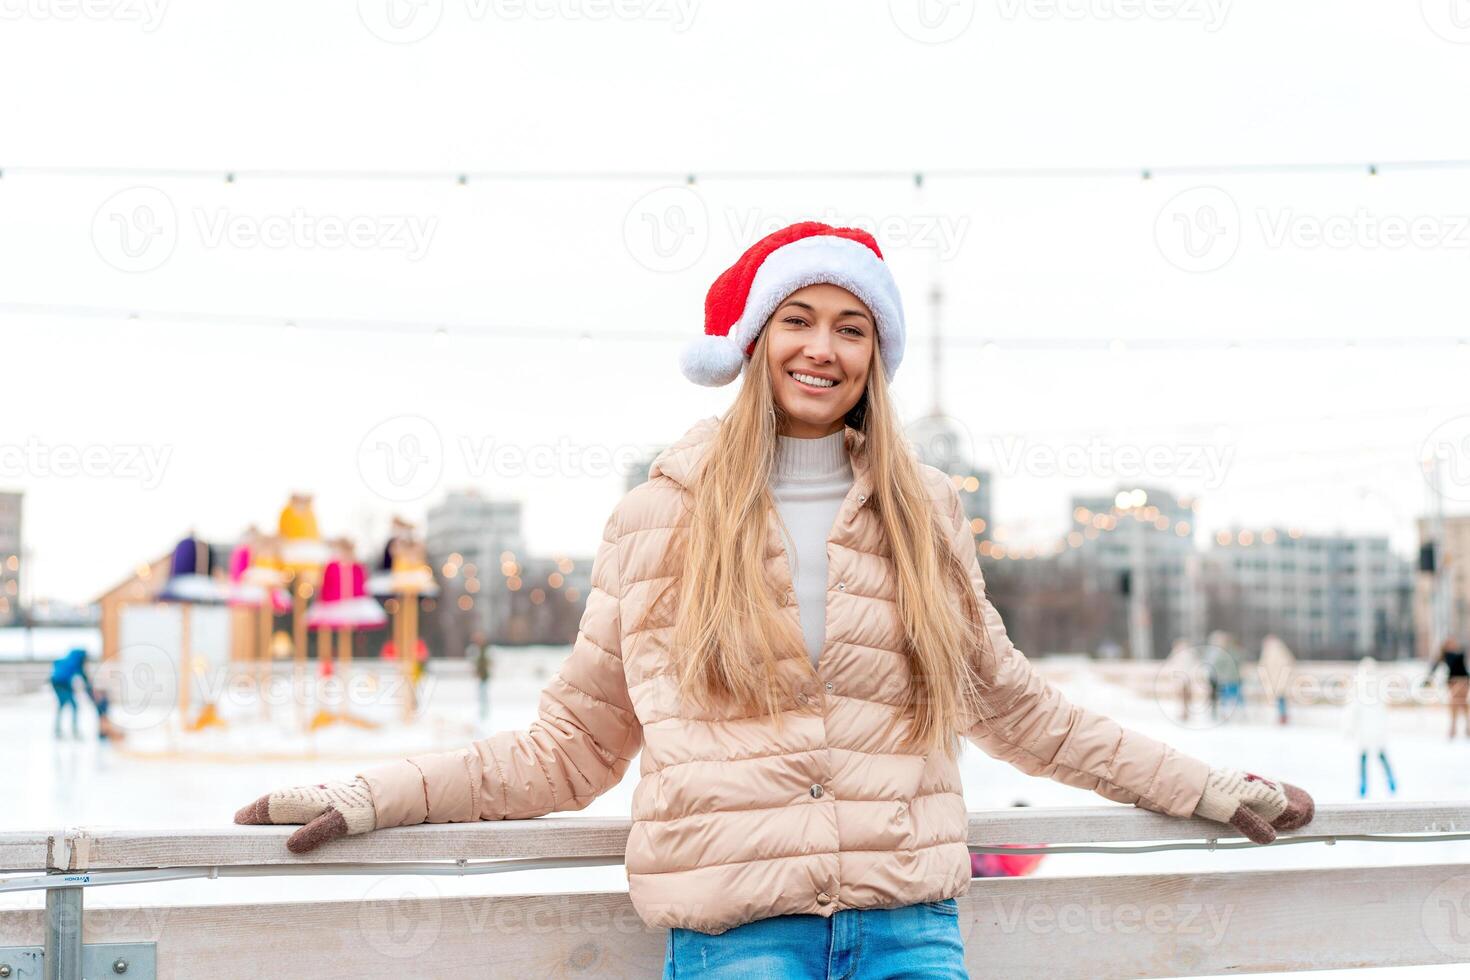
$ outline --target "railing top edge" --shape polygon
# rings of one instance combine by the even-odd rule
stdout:
[[[51,832],[0,831],[0,868],[46,870],[359,862],[434,861],[623,856],[631,821],[621,818],[550,815],[526,820],[431,824],[389,829],[335,841],[307,855],[292,855],[284,846],[295,826],[248,827],[231,824],[207,827],[149,829],[77,826]],[[977,846],[1007,844],[1101,844],[1225,840],[1240,837],[1229,827],[1196,818],[1176,818],[1120,804],[1096,806],[1008,808],[970,811],[968,843]],[[1281,837],[1377,834],[1401,835],[1470,832],[1470,802],[1416,802],[1319,804],[1312,824]]]

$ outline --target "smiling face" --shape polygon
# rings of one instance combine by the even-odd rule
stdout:
[[[833,284],[820,283],[801,288],[784,299],[764,328],[767,333],[766,354],[775,400],[787,417],[781,435],[815,439],[841,429],[845,415],[863,396],[876,349],[876,328],[869,309],[848,290]]]

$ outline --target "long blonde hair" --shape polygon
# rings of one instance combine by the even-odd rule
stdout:
[[[770,330],[761,331],[734,404],[722,419],[691,486],[692,505],[669,542],[660,571],[667,581],[636,628],[673,624],[670,646],[680,696],[694,703],[732,705],[747,716],[772,715],[780,727],[783,704],[792,693],[790,675],[777,670],[778,661],[796,656],[809,663],[802,636],[782,607],[764,566],[769,514],[775,507],[770,485],[777,436],[784,413],[775,400],[765,351]],[[983,678],[990,677],[993,652],[968,572],[950,545],[947,515],[936,515],[916,458],[898,423],[875,344],[866,391],[844,421],[861,432],[872,475],[871,501],[890,547],[896,581],[897,608],[905,635],[910,673],[906,698],[885,733],[903,716],[911,727],[899,745],[912,751],[957,753],[964,723],[983,702]]]

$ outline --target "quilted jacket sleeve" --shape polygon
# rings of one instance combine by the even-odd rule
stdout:
[[[524,730],[502,731],[457,750],[416,756],[360,772],[371,789],[378,828],[416,824],[536,817],[553,811],[578,810],[620,781],[643,741],[627,690],[620,649],[619,509],[607,520],[591,571],[591,589],[572,651],[540,694],[537,718]]]
[[[1042,776],[1097,793],[1109,799],[1173,816],[1191,816],[1204,790],[1210,766],[1164,743],[1124,727],[1107,717],[1070,702],[1038,672],[1008,638],[1003,622],[989,600],[971,531],[957,491],[950,485],[949,505],[956,546],[967,565],[996,660],[994,683],[986,691],[988,712],[966,731],[967,737],[984,751],[1031,775]]]

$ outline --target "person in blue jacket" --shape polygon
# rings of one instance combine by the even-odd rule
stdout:
[[[61,724],[63,711],[70,706],[72,713],[72,734],[75,739],[80,737],[77,716],[78,712],[74,689],[74,681],[80,677],[88,696],[95,701],[92,685],[85,671],[86,651],[81,648],[74,648],[62,657],[54,661],[51,679],[52,686],[58,700],[58,706],[55,725],[55,737],[61,738]]]

